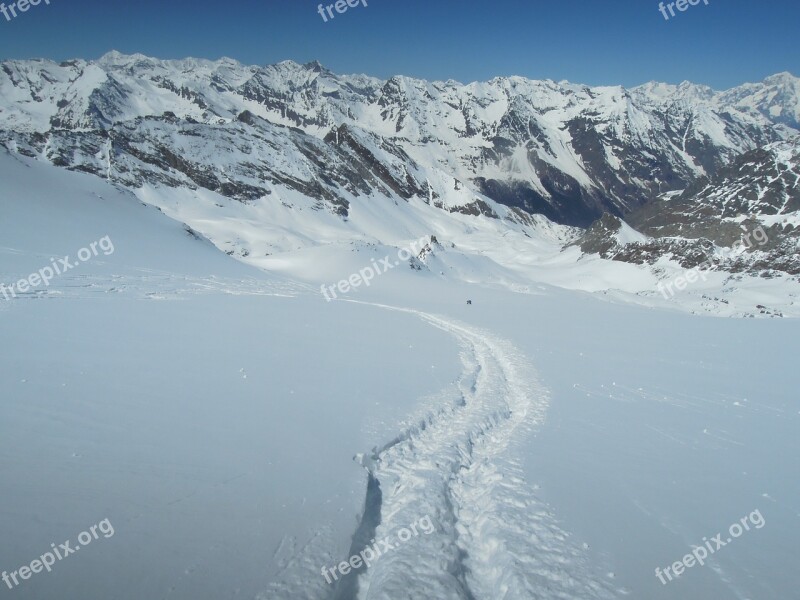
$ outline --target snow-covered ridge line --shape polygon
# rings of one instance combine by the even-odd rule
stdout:
[[[170,69],[187,73],[198,69],[211,70],[218,73],[229,70],[242,74],[264,71],[277,72],[284,76],[310,72],[334,75],[318,60],[302,63],[289,59],[265,65],[247,64],[226,56],[216,59],[192,57],[177,59],[161,59],[139,53],[127,54],[112,49],[98,59],[75,59],[58,62],[46,58],[14,59],[3,60],[0,64],[17,65],[28,63],[59,67],[67,66],[84,67],[94,64],[110,69]],[[722,95],[744,95],[765,84],[794,85],[800,78],[787,71],[768,76],[761,82],[749,81],[720,91],[704,84],[685,80],[677,84],[657,81],[650,81],[627,88],[630,92],[642,93],[654,98],[665,98],[677,96],[683,99],[707,99]],[[519,75],[494,77],[488,80],[464,83],[453,79],[439,79],[427,80],[401,74],[385,79],[362,73],[338,73],[337,77],[378,84],[383,84],[393,79],[400,79],[439,86],[479,86],[506,80],[518,85],[523,82],[535,83],[552,88],[583,89],[599,90],[606,89],[627,89],[623,86],[613,84],[601,85],[591,85],[567,80],[535,79]]]

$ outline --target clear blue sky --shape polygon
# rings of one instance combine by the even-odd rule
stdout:
[[[339,73],[364,73],[385,78],[398,73],[428,79],[485,80],[498,75],[518,75],[591,84],[634,85],[652,80],[676,83],[685,79],[723,89],[785,70],[800,76],[800,0],[709,0],[665,20],[655,0],[370,0],[325,23],[317,12],[318,0],[50,0],[49,6],[42,3],[8,21],[0,14],[0,59],[44,57],[59,60],[77,57],[95,59],[111,49],[166,58],[229,56],[247,64],[264,64],[289,59],[304,63],[315,59]]]

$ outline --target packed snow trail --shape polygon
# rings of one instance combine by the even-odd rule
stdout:
[[[588,566],[582,549],[557,525],[555,519],[524,479],[518,460],[514,456],[515,441],[543,422],[548,404],[547,394],[521,354],[509,343],[485,331],[441,317],[412,310],[376,305],[413,314],[456,337],[462,348],[461,358],[464,368],[460,381],[440,393],[436,407],[383,447],[358,458],[378,484],[380,503],[367,499],[364,519],[378,523],[374,539],[392,539],[394,547],[358,576],[358,600],[397,600],[401,598],[428,598],[461,600],[614,598],[616,594],[607,580]],[[397,532],[429,515],[436,526],[435,533],[414,536],[407,541],[398,541]]]

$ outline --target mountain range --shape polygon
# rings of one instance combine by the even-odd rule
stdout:
[[[488,255],[506,240],[533,239],[613,260],[651,266],[665,259],[684,266],[711,259],[720,247],[731,246],[743,229],[764,225],[770,235],[769,247],[754,249],[734,265],[717,260],[718,268],[757,275],[799,275],[800,211],[800,79],[786,72],[721,92],[687,82],[676,85],[653,82],[629,89],[504,77],[469,84],[334,74],[317,62],[302,65],[289,61],[263,67],[243,65],[233,60],[164,60],[112,52],[95,61],[7,61],[0,63],[0,142],[7,150],[72,170],[90,173],[129,190],[206,236],[224,251],[255,262],[282,253],[326,244],[362,240],[391,244],[430,233],[450,249]],[[463,235],[477,232],[493,238],[478,244],[463,243]],[[519,269],[525,262],[494,257],[501,268]],[[619,235],[630,225],[638,235]]]

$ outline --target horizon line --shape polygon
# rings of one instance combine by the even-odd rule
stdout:
[[[496,79],[509,79],[518,78],[533,82],[549,82],[559,85],[570,85],[588,88],[611,88],[615,87],[630,90],[652,84],[659,84],[677,87],[686,84],[707,88],[716,93],[723,93],[746,85],[763,83],[772,78],[784,75],[800,80],[798,76],[787,70],[776,72],[766,76],[761,81],[745,81],[725,89],[717,89],[707,84],[685,79],[677,83],[652,79],[632,86],[627,86],[620,84],[590,84],[575,82],[566,79],[556,80],[549,78],[533,78],[522,75],[497,75],[487,80],[474,80],[467,83],[454,79],[427,79],[409,75],[397,74],[384,78],[366,73],[346,73],[334,71],[326,67],[317,59],[303,63],[290,58],[272,63],[257,64],[249,63],[224,55],[217,58],[190,56],[175,58],[162,58],[138,52],[130,53],[121,52],[112,48],[96,58],[75,57],[59,61],[49,57],[34,57],[19,59],[10,58],[0,59],[0,63],[45,61],[61,66],[72,61],[80,60],[89,63],[98,63],[111,54],[128,58],[139,57],[162,62],[201,61],[212,63],[220,63],[226,61],[232,61],[244,67],[255,67],[261,69],[277,66],[286,63],[290,63],[303,67],[317,65],[329,73],[340,76],[361,76],[383,81],[388,81],[397,77],[429,83],[457,84],[464,87],[476,84],[488,83]]]

